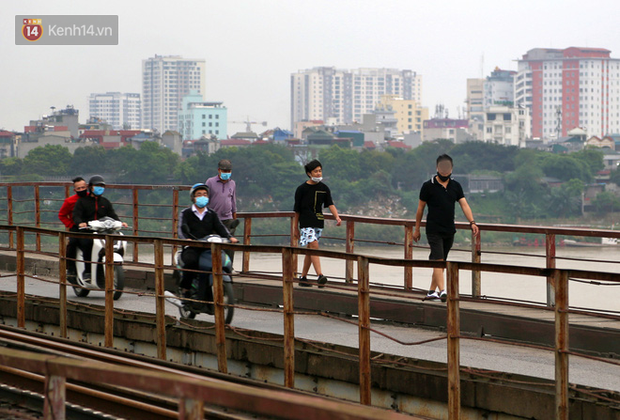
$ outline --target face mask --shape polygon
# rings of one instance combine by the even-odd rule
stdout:
[[[222,172],[220,175],[221,180],[229,180],[231,177],[231,172],[227,173]]]
[[[322,181],[323,177],[311,177],[311,180],[314,182],[318,183]]]
[[[99,196],[103,194],[105,190],[105,188],[100,186],[95,186],[93,189],[93,193],[97,196]]]
[[[199,196],[201,197],[196,197],[195,205],[199,208],[203,208],[208,205],[209,199],[210,198],[203,196]]]
[[[88,190],[84,190],[80,191],[76,191],[76,193],[78,196],[79,197],[86,197],[88,194]]]
[[[451,178],[451,174],[450,174],[447,176],[443,176],[438,173],[437,174],[438,178],[443,182],[449,181],[448,180]]]

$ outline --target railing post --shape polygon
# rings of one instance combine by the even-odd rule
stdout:
[[[114,261],[113,252],[114,238],[109,235],[105,235],[105,260],[104,264],[105,274],[105,298],[104,333],[104,343],[105,347],[113,347],[114,337],[114,309],[113,305],[114,289]],[[96,274],[91,281],[96,283]],[[96,264],[96,262],[92,260],[91,264]],[[97,273],[99,269],[95,269],[95,273]]]
[[[200,420],[204,419],[204,402],[200,400],[191,399],[187,398],[182,398],[179,402],[179,420]]]
[[[481,263],[481,232],[479,229],[478,235],[474,235],[472,230],[472,263]],[[472,297],[478,298],[482,295],[481,286],[481,274],[480,270],[476,269],[472,271]]]
[[[218,370],[223,373],[227,373],[227,367],[225,327],[225,319],[223,301],[223,294],[222,253],[222,249],[220,245],[216,243],[211,243],[212,259],[212,268],[214,300],[214,306],[216,341],[216,346],[218,365]]]
[[[358,312],[359,346],[360,394],[360,403],[366,405],[371,405],[371,369],[370,358],[371,354],[370,345],[370,306],[369,273],[369,263],[367,258],[359,256],[357,260],[358,268]]]
[[[251,229],[252,219],[247,216],[244,220],[244,232],[243,245],[250,245]],[[250,252],[244,250],[243,253],[242,272],[245,273],[249,272],[250,262]]]
[[[65,415],[66,381],[64,377],[55,375],[47,374],[45,378],[44,388],[44,420],[52,420],[65,419]]]
[[[179,194],[179,190],[176,188],[173,189],[172,208],[172,230],[173,228],[172,236],[174,239],[178,238],[178,227],[179,211],[178,206]],[[172,246],[171,261],[171,265],[175,266],[175,255],[178,248],[177,244]]]
[[[166,361],[166,334],[164,284],[164,259],[163,244],[161,239],[154,239],[154,246],[155,281],[156,303],[156,313],[157,335],[157,350],[158,358]]]
[[[294,248],[298,246],[299,243],[299,239],[296,234],[297,230],[296,222],[295,221],[295,217],[291,217],[290,224],[290,246]],[[298,254],[294,253],[292,257],[293,277],[295,277],[295,273],[297,269],[298,265]]]
[[[556,253],[555,238],[555,234],[547,233],[546,236],[546,268],[551,269],[556,269]],[[547,295],[546,300],[548,306],[553,306],[555,303],[554,280],[554,276],[549,276],[547,279]]]
[[[139,211],[138,200],[138,190],[133,185],[132,190],[132,198],[133,204],[132,209],[133,217],[132,215],[133,221],[133,235],[138,237],[139,225],[139,219],[138,215]],[[137,264],[139,255],[138,242],[133,242],[133,262]]]
[[[293,254],[291,248],[283,248],[282,253],[283,289],[283,307],[284,329],[284,386],[290,388],[294,388],[295,380],[295,345],[294,322],[294,308],[293,293],[294,275]]]
[[[25,328],[25,274],[24,241],[24,232],[23,228],[18,226],[16,229],[17,243],[16,257],[17,283],[17,317],[18,327]]]
[[[346,254],[353,254],[355,247],[354,241],[355,233],[355,222],[351,220],[346,220]],[[354,276],[353,271],[354,261],[347,259],[345,264],[345,281],[348,283],[352,283]]]
[[[459,277],[458,264],[453,262],[447,262],[447,290],[448,294],[447,303],[447,333],[448,387],[448,418],[452,420],[458,420],[460,417],[460,326],[459,299]]]
[[[413,249],[414,239],[413,241],[414,224],[405,223],[404,254],[404,258],[408,260],[413,259]],[[413,267],[409,266],[404,266],[404,284],[405,290],[411,290],[413,287]]]
[[[64,338],[68,338],[67,331],[67,289],[66,266],[66,249],[67,235],[64,231],[60,231],[58,236],[59,242],[59,319],[60,337]]]
[[[555,370],[556,392],[555,398],[556,402],[556,420],[568,420],[569,416],[569,397],[568,393],[569,385],[569,316],[568,311],[569,307],[568,294],[568,271],[555,270]]]
[[[35,226],[40,229],[40,192],[39,185],[34,185],[35,205]],[[41,250],[41,240],[40,233],[37,232],[35,236],[36,240],[36,250],[39,251]]]
[[[12,190],[12,186],[7,186],[7,195],[8,223],[11,227],[13,224],[13,209]],[[13,231],[9,231],[9,248],[13,248]]]

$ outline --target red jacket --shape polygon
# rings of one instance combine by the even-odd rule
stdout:
[[[73,217],[73,210],[77,201],[79,197],[77,194],[75,194],[67,198],[66,198],[61,207],[58,214],[59,219],[66,227],[70,229],[74,226]]]

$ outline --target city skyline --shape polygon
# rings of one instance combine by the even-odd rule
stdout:
[[[611,58],[620,57],[620,43],[612,19],[620,5],[610,2],[592,0],[586,7],[580,2],[571,1],[543,3],[528,0],[508,8],[486,0],[465,4],[450,1],[436,5],[397,1],[383,3],[343,1],[335,3],[320,0],[309,4],[299,1],[251,1],[210,2],[188,1],[171,8],[164,2],[149,3],[148,14],[143,3],[114,2],[78,4],[61,0],[53,2],[4,3],[0,50],[6,61],[2,69],[2,96],[10,99],[0,102],[0,128],[19,131],[31,120],[50,113],[50,107],[62,108],[73,104],[85,117],[88,112],[87,96],[93,92],[141,92],[141,61],[156,54],[205,59],[205,100],[226,102],[231,121],[267,121],[270,127],[290,128],[290,75],[302,69],[324,66],[340,68],[391,68],[410,69],[423,77],[422,105],[432,110],[438,104],[444,104],[454,118],[464,105],[467,78],[486,77],[495,67],[517,71],[517,60],[532,48],[596,47],[611,50]],[[119,14],[119,46],[14,46],[14,16],[18,14]],[[229,132],[241,131],[244,126],[229,126]],[[595,32],[586,28],[613,28]],[[319,10],[329,11],[314,19]],[[505,27],[508,21],[515,27]]]

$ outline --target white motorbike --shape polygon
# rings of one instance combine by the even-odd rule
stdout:
[[[93,240],[92,252],[90,260],[91,281],[84,280],[83,276],[85,265],[83,251],[78,247],[76,259],[76,266],[77,276],[68,277],[69,282],[82,287],[73,287],[74,293],[79,297],[84,297],[88,295],[91,290],[105,290],[105,238],[97,238]],[[113,248],[114,270],[114,300],[120,299],[124,285],[124,272],[122,264],[127,242],[119,238],[115,239]],[[89,228],[85,228],[102,235],[109,234],[124,235],[120,231],[123,223],[109,217],[105,217],[101,219],[88,222]]]

